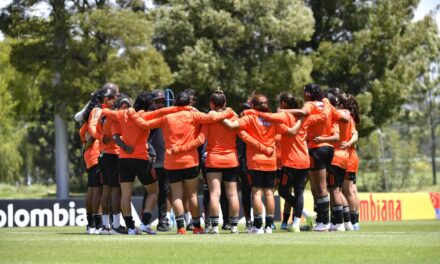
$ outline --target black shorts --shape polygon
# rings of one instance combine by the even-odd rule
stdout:
[[[310,163],[310,170],[315,171],[313,170],[318,170],[325,169],[329,171],[331,171],[332,167],[331,163],[333,159],[334,153],[334,148],[332,147],[326,146],[325,146],[317,148],[309,149]]]
[[[275,185],[276,171],[266,171],[250,170],[251,178],[251,186],[257,188],[273,189]]]
[[[180,182],[186,180],[190,180],[195,178],[198,177],[199,171],[197,166],[189,168],[174,170],[166,170],[169,180],[170,184]]]
[[[112,154],[104,153],[100,155],[99,162],[100,168],[102,173],[102,177],[103,185],[109,185],[112,187],[120,187],[119,181],[118,168],[118,159],[119,161],[118,155],[114,154]]]
[[[282,177],[281,177],[279,185],[289,188],[293,186],[303,187],[302,188],[303,191],[308,180],[307,179],[308,169],[297,169],[289,167],[283,167],[282,170]]]
[[[342,187],[343,186],[343,182],[346,174],[346,170],[337,166],[332,165],[332,170],[327,173],[327,186],[330,188]]]
[[[148,185],[157,181],[156,175],[151,173],[152,167],[149,161],[147,160],[131,158],[120,158],[118,164],[118,170],[121,183],[126,182],[134,182],[136,175],[140,181],[144,185]]]
[[[353,181],[353,184],[356,184],[356,173],[354,172],[346,172],[345,176],[345,180]]]
[[[240,167],[234,167],[232,168],[205,168],[206,174],[213,172],[222,173],[222,181],[231,182],[237,182],[237,172],[239,168]]]
[[[102,185],[102,178],[100,169],[99,165],[95,165],[93,166],[87,170],[88,176],[88,187],[101,187]]]
[[[276,175],[277,178],[280,182],[283,176],[283,174],[284,174],[282,169],[277,169],[276,174]]]

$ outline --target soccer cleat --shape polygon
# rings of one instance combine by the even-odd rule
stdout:
[[[177,231],[177,235],[185,235],[186,233],[186,232],[185,228],[179,228]]]
[[[171,227],[165,222],[162,222],[158,224],[157,227],[157,231],[162,232],[166,232],[171,231]]]
[[[253,225],[252,221],[247,221],[246,223],[246,227],[247,231],[248,231],[252,229],[252,225]]]
[[[345,227],[343,223],[339,224],[333,225],[329,228],[329,231],[344,232],[345,232]]]
[[[315,226],[314,231],[320,232],[327,231],[328,231],[330,227],[330,226],[329,222],[328,224],[319,223]]]
[[[156,235],[156,232],[151,229],[150,225],[147,225],[141,224],[139,228],[140,230],[141,231],[146,233],[150,235]]]
[[[222,230],[230,230],[231,228],[230,224],[227,223],[222,225]]]
[[[128,229],[128,235],[141,235],[142,233],[139,229],[135,228],[133,229]]]
[[[194,227],[193,232],[193,234],[204,234],[205,232],[203,228],[201,227]]]
[[[272,228],[273,227],[267,226],[264,230],[265,233],[269,234],[273,233]]]
[[[186,231],[193,231],[194,229],[194,225],[192,224],[190,224],[186,226]]]
[[[357,223],[353,225],[353,231],[359,231],[360,229],[359,223]]]
[[[109,228],[103,227],[99,229],[99,234],[102,235],[110,235],[110,233],[111,229]]]
[[[101,231],[103,231],[103,227],[98,227],[100,228],[96,228],[94,233],[92,234],[99,235],[101,234]]]
[[[211,226],[208,230],[209,234],[219,234],[219,231],[218,226]]]
[[[110,235],[126,235],[128,234],[128,230],[124,227],[122,226],[120,226],[116,228],[112,227],[112,229],[110,231]]]
[[[237,226],[231,226],[231,233],[234,234],[238,234],[239,233],[238,230]]]
[[[332,223],[330,223],[330,227],[328,231],[336,231],[336,225]]]
[[[280,229],[283,230],[287,230],[289,226],[287,223],[282,222]]]
[[[344,225],[346,231],[352,231],[354,230],[353,226],[351,222],[345,222]]]
[[[86,233],[86,234],[91,235],[89,234],[94,234],[96,230],[96,228],[87,226]]]
[[[259,228],[253,227],[247,232],[250,234],[264,234],[264,230],[263,228]]]

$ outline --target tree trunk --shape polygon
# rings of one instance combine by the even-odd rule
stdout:
[[[67,124],[66,122],[59,113],[55,113],[55,153],[56,173],[57,195],[57,199],[67,199],[69,196],[69,188],[68,165],[68,151],[67,128]]]

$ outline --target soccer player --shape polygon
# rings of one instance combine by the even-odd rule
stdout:
[[[158,187],[157,180],[151,172],[151,165],[148,159],[147,139],[150,131],[149,128],[142,128],[136,125],[130,117],[137,113],[148,119],[164,115],[178,110],[175,108],[165,108],[150,112],[147,112],[151,105],[153,100],[152,96],[146,92],[142,92],[137,98],[134,104],[134,109],[123,111],[104,111],[103,113],[106,117],[119,123],[123,140],[119,158],[118,169],[121,187],[121,207],[124,219],[127,226],[129,235],[138,235],[141,231],[151,235],[157,234],[150,228],[151,213],[154,208],[157,201],[158,191]],[[146,202],[142,217],[142,223],[139,230],[135,228],[131,212],[131,199],[134,182],[136,175],[149,194]]]
[[[272,226],[274,218],[274,214],[275,206],[274,202],[273,191],[277,167],[276,163],[275,142],[275,137],[278,132],[282,130],[279,126],[255,115],[246,115],[235,121],[226,119],[222,122],[230,129],[240,129],[245,131],[263,145],[272,150],[271,154],[267,155],[260,151],[247,145],[246,147],[247,159],[247,166],[250,171],[252,178],[252,195],[254,218],[254,223],[250,233],[257,234],[272,233]],[[269,112],[269,109],[267,97],[261,94],[256,94],[252,97],[251,104],[252,109],[262,112]],[[262,208],[262,193],[266,199],[266,221],[265,226],[263,229]]]
[[[237,226],[239,218],[239,202],[237,192],[237,176],[238,162],[236,146],[236,133],[226,128],[221,123],[207,124],[202,126],[201,131],[197,139],[185,145],[175,146],[171,151],[177,154],[191,150],[202,144],[207,140],[205,166],[206,175],[210,193],[209,206],[210,210],[209,215],[211,226],[209,233],[218,235],[219,231],[218,227],[219,221],[219,202],[222,190],[221,184],[225,184],[225,193],[229,203],[229,212],[230,218],[228,222],[231,224],[231,233],[238,234]],[[218,90],[210,96],[210,107],[212,111],[218,112],[222,112],[226,110],[226,97],[221,90]],[[231,120],[238,119],[232,115]]]
[[[356,152],[356,143],[358,139],[358,133],[356,129],[356,125],[359,125],[360,121],[359,107],[357,102],[354,96],[348,94],[346,102],[345,108],[349,110],[351,115],[350,124],[352,128],[352,136],[346,141],[341,143],[341,148],[347,149],[349,154],[348,165],[346,176],[344,180],[343,187],[343,192],[347,199],[349,207],[350,213],[350,219],[353,226],[353,230],[357,231],[360,229],[359,224],[359,214],[358,210],[359,206],[359,198],[357,193],[356,182],[356,176],[358,169],[359,158]]]
[[[339,90],[333,88],[328,91],[327,96],[332,105],[337,108],[337,113],[344,117],[336,120],[335,120],[339,130],[339,139],[336,141],[332,141],[328,140],[327,142],[332,143],[334,147],[334,156],[332,162],[332,170],[329,171],[327,180],[329,188],[332,208],[333,222],[330,231],[349,231],[353,229],[351,224],[347,200],[346,199],[342,192],[342,188],[344,179],[348,165],[348,154],[347,150],[341,148],[341,143],[344,142],[351,137],[352,131],[350,123],[345,121],[350,119],[350,113],[346,110],[343,109],[345,102],[345,97]],[[325,136],[320,138],[325,141]]]
[[[302,109],[282,109],[279,111],[286,111],[292,113],[296,116],[307,116],[311,114],[319,114],[323,111],[327,119],[324,124],[309,125],[307,131],[307,137],[310,160],[310,171],[309,176],[311,184],[312,193],[314,197],[317,214],[315,231],[328,231],[330,227],[329,218],[329,201],[326,178],[327,178],[327,173],[331,168],[331,163],[334,153],[333,145],[327,140],[337,140],[339,136],[333,133],[333,120],[336,110],[327,99],[324,99],[320,88],[317,84],[311,83],[304,86],[304,97],[305,103]],[[322,137],[332,137],[325,140],[322,140]]]
[[[99,141],[100,137],[99,132],[97,128],[98,122],[101,116],[101,108],[103,104],[112,106],[115,99],[115,92],[110,89],[101,89],[93,95],[91,100],[88,104],[83,114],[83,127],[80,134],[83,141],[90,141],[94,143],[85,151],[84,156],[88,173],[88,189],[86,198],[87,216],[89,224],[87,231],[88,234],[98,234],[102,231],[101,222],[101,216],[99,213],[99,209],[101,201],[102,188],[101,173],[98,162],[100,143]]]
[[[293,205],[294,212],[293,223],[286,228],[290,231],[300,232],[300,222],[303,211],[304,203],[303,193],[307,180],[307,172],[310,166],[310,162],[306,139],[308,125],[322,125],[326,120],[326,115],[322,112],[318,112],[313,114],[309,114],[304,120],[286,112],[282,112],[274,114],[264,113],[259,112],[258,115],[268,120],[281,123],[288,127],[293,127],[292,133],[285,133],[281,134],[280,148],[282,172],[283,172],[278,189],[280,196],[284,198],[288,204]],[[292,94],[286,92],[279,95],[279,109],[294,109],[298,107],[295,99]],[[294,197],[292,194],[292,186],[294,191]]]
[[[184,192],[189,197],[191,214],[192,214],[194,226],[193,234],[204,234],[204,230],[200,225],[200,214],[197,197],[199,156],[197,150],[192,150],[178,154],[172,153],[171,149],[176,146],[184,145],[196,138],[197,132],[200,124],[208,124],[216,122],[233,115],[233,111],[229,109],[225,111],[217,113],[204,114],[195,110],[189,111],[181,111],[148,121],[139,116],[133,119],[139,126],[143,127],[154,128],[161,127],[163,132],[166,150],[164,164],[170,183],[173,207],[178,228],[177,234],[185,234],[184,221],[184,209],[183,204]],[[186,92],[181,92],[176,95],[174,106],[190,106],[190,97]]]

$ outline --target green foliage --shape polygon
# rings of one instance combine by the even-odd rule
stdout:
[[[17,73],[11,65],[9,61],[10,49],[7,42],[0,42],[0,125],[0,177],[0,181],[3,182],[9,181],[10,182],[18,179],[23,161],[19,151],[19,148],[22,141],[25,129],[21,127],[22,123],[16,122],[15,110],[17,106],[17,102],[14,98],[12,93],[9,88],[9,82],[17,77]]]
[[[278,92],[284,90],[296,90],[310,80],[311,60],[304,54],[295,50],[299,42],[309,40],[313,32],[313,20],[311,11],[300,1],[279,0],[275,1],[264,0],[256,1],[192,1],[172,1],[151,11],[151,16],[156,26],[154,41],[155,45],[163,54],[175,77],[175,82],[172,87],[178,89],[193,88],[199,92],[202,98],[207,98],[216,86],[221,86],[230,97],[229,103],[236,106],[241,102],[253,91],[257,90],[265,93],[273,99]]]
[[[398,114],[400,106],[405,102],[421,71],[420,65],[427,59],[439,56],[440,41],[435,23],[431,17],[427,17],[423,20],[413,23],[413,13],[419,1],[404,0],[392,1],[379,0],[375,1],[351,1],[335,0],[333,1],[307,1],[314,12],[316,23],[314,36],[308,45],[316,50],[314,60],[313,78],[319,83],[340,88],[356,95],[363,92],[368,92],[372,94],[371,111],[365,112],[373,122],[362,126],[363,134],[367,134],[377,127],[392,120]]]

